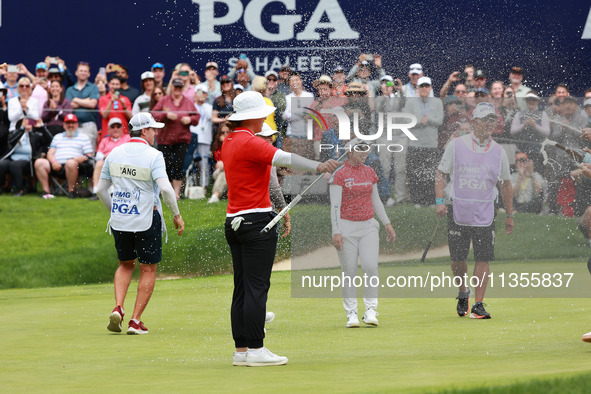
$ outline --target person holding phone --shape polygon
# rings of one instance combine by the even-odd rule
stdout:
[[[128,122],[132,116],[132,104],[128,98],[120,93],[121,85],[120,77],[116,75],[111,75],[108,85],[109,87],[109,92],[104,96],[99,99],[99,109],[102,120],[102,125],[98,143],[107,135],[109,121],[113,118],[119,118],[123,126],[123,134],[129,134],[128,127]]]

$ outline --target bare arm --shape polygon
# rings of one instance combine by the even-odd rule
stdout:
[[[504,204],[505,210],[507,215],[505,223],[505,230],[507,234],[511,234],[513,230],[514,226],[514,222],[512,217],[513,213],[513,189],[510,180],[504,180],[500,182],[501,188],[501,196]]]

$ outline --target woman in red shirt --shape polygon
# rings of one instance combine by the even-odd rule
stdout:
[[[166,166],[167,173],[177,197],[179,200],[183,177],[184,179],[183,166],[184,160],[191,138],[190,125],[197,126],[200,116],[196,109],[192,100],[188,100],[183,94],[183,88],[184,84],[180,78],[172,79],[172,89],[171,94],[163,97],[153,108],[152,114],[156,121],[166,123],[165,127],[158,133],[157,138],[158,149],[163,153]]]
[[[329,181],[330,186],[331,214],[333,243],[337,250],[344,276],[353,279],[357,274],[357,261],[359,256],[362,270],[369,278],[378,277],[379,234],[379,224],[374,218],[374,213],[378,217],[385,227],[388,241],[394,242],[396,235],[380,199],[377,186],[378,178],[375,172],[371,167],[364,165],[371,147],[367,142],[360,140],[353,140],[346,147],[350,150],[347,161],[334,172]],[[377,326],[378,287],[372,286],[373,280],[368,280],[364,292],[365,312],[362,321],[367,324]],[[346,328],[360,327],[357,312],[356,288],[352,286],[343,286],[343,303],[347,316]]]
[[[331,172],[338,166],[338,162],[331,160],[321,163],[306,159],[297,155],[288,153],[274,147],[255,135],[261,131],[266,117],[274,112],[277,108],[267,105],[261,93],[250,91],[236,97],[233,104],[234,112],[228,119],[232,131],[223,142],[222,153],[228,189],[228,204],[225,227],[225,235],[232,254],[234,277],[234,288],[231,311],[232,331],[236,349],[233,356],[233,365],[261,366],[282,365],[287,363],[287,358],[275,355],[263,346],[267,295],[270,285],[270,277],[275,255],[278,234],[277,227],[266,233],[261,234],[261,230],[274,218],[269,194],[270,166],[289,166],[308,171]]]

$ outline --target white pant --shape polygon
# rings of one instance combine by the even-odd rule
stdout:
[[[201,186],[206,187],[209,185],[209,171],[210,173],[209,164],[210,144],[204,144],[198,143],[197,150],[201,157],[200,165],[201,177]]]
[[[356,287],[352,284],[360,282],[353,279],[358,273],[357,259],[360,258],[362,271],[366,274],[367,278],[364,288],[364,300],[365,308],[371,308],[376,310],[378,305],[378,287],[370,286],[370,278],[375,276],[377,278],[378,274],[379,238],[379,223],[373,218],[367,221],[359,222],[341,220],[341,229],[343,241],[343,246],[341,251],[337,251],[342,270],[345,278],[351,278],[351,287],[347,283],[342,287],[343,295],[343,305],[347,314],[357,311]]]
[[[88,136],[90,140],[93,150],[93,152],[96,152],[97,142],[97,127],[96,122],[86,122],[79,125],[78,131]]]

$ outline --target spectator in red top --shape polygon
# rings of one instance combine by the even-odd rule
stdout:
[[[282,365],[287,363],[287,358],[275,355],[263,346],[267,296],[270,285],[270,277],[274,259],[278,234],[276,227],[261,235],[261,231],[273,218],[269,189],[271,166],[289,166],[308,171],[331,172],[340,164],[333,160],[321,163],[306,159],[300,156],[288,153],[276,148],[254,135],[261,132],[265,118],[277,109],[268,105],[260,93],[250,91],[240,94],[234,101],[234,113],[228,118],[233,130],[225,139],[222,148],[222,153],[228,189],[228,204],[225,227],[225,235],[233,258],[234,288],[231,313],[232,331],[236,349],[233,358],[233,365],[260,366]]]
[[[128,135],[129,133],[127,125],[132,116],[132,106],[131,101],[120,93],[121,81],[119,77],[114,75],[110,77],[108,85],[109,85],[109,93],[99,99],[98,107],[102,118],[102,124],[101,131],[97,142],[101,141],[104,137],[108,129],[108,124],[109,120],[116,117],[122,120],[123,128],[123,132]]]
[[[99,200],[95,193],[96,193],[96,186],[99,182],[101,171],[103,167],[105,159],[114,148],[125,143],[130,141],[130,135],[123,132],[123,127],[121,119],[117,117],[113,117],[108,122],[108,133],[100,142],[95,155],[95,165],[93,173],[93,185],[95,185],[93,189],[93,194],[95,194],[90,200]]]
[[[171,81],[172,88],[171,94],[163,97],[153,108],[152,113],[157,122],[164,122],[166,125],[159,133],[157,137],[158,148],[163,154],[169,179],[170,179],[178,200],[180,197],[180,192],[184,175],[182,170],[184,160],[191,138],[190,126],[197,126],[200,116],[196,110],[193,100],[188,100],[183,93],[184,83],[180,78],[176,78]]]

